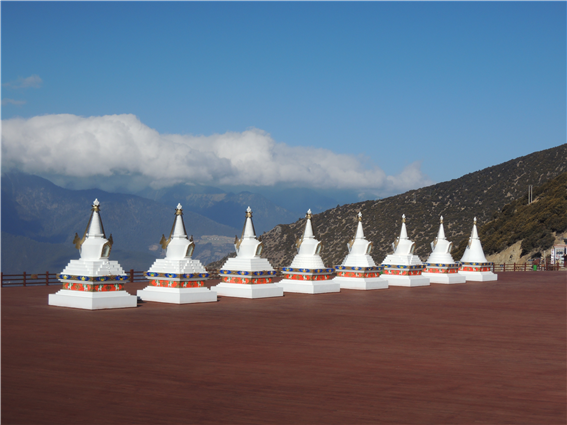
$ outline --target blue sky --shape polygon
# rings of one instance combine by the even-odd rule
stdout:
[[[2,2],[2,71],[3,167],[98,181],[92,172],[57,166],[63,152],[68,160],[113,162],[101,175],[107,179],[128,175],[142,186],[159,180],[161,186],[191,180],[208,184],[285,184],[333,188],[348,180],[342,188],[386,194],[455,178],[529,153],[566,143],[566,2],[166,2]],[[195,159],[194,174],[184,174],[182,163],[169,167],[176,157],[163,157],[163,151],[174,150],[176,145],[185,149],[185,162]],[[236,163],[218,150],[232,142],[237,154],[247,151]],[[167,177],[146,172],[152,163],[171,170]],[[128,168],[133,159],[145,166]],[[98,119],[115,113],[120,119]],[[310,167],[305,158],[314,160],[318,167]],[[112,157],[105,156],[96,150],[106,149]],[[303,179],[289,176],[294,173],[306,175]],[[74,151],[68,146],[83,146]]]

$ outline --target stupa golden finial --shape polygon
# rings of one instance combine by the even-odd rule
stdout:
[[[100,206],[99,208],[100,203],[99,203],[98,199],[95,199],[95,201],[93,203],[91,211],[93,211],[99,212],[100,210]]]
[[[443,224],[443,216],[441,216],[440,219],[440,223]]]
[[[360,223],[362,220],[362,213],[360,212],[359,211],[357,215],[357,219]]]
[[[404,224],[406,221],[406,217],[404,213],[402,216],[402,220]]]
[[[252,218],[252,211],[249,205],[246,211],[246,218]]]
[[[310,209],[307,211],[306,218],[308,219],[312,219],[312,213]]]
[[[176,208],[175,214],[176,216],[179,215],[183,215],[182,205],[179,202]]]

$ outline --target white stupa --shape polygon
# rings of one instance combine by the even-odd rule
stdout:
[[[99,213],[99,201],[95,199],[91,211],[91,215],[82,239],[76,234],[73,242],[80,253],[80,260],[71,260],[64,270],[57,276],[63,285],[61,290],[54,294],[49,295],[48,304],[56,306],[78,308],[93,310],[98,309],[137,307],[137,297],[128,293],[124,289],[124,282],[128,280],[128,277],[117,261],[109,261],[108,259],[113,243],[112,234],[107,240]]]
[[[267,259],[260,257],[263,248],[263,244],[257,240],[252,220],[252,210],[248,207],[246,213],[246,217],[241,239],[235,238],[235,248],[237,256],[233,258],[229,258],[220,271],[220,274],[222,282],[213,288],[219,295],[254,299],[261,298],[283,296],[283,289],[273,283],[273,279],[276,273]]]
[[[297,254],[289,267],[281,268],[285,278],[275,284],[283,288],[285,292],[295,292],[311,294],[317,294],[333,292],[340,292],[340,284],[336,282],[332,282],[334,275],[334,269],[325,267],[320,255],[323,245],[314,237],[311,220],[313,215],[309,209],[306,216],[306,222],[304,232],[302,237],[296,241]]]
[[[383,273],[391,286],[406,286],[410,287],[419,286],[425,286],[430,284],[429,278],[422,276],[423,264],[417,255],[414,255],[415,243],[408,238],[405,220],[405,215],[402,215],[402,225],[400,235],[392,245],[394,249],[394,253],[386,257],[382,264],[384,268]]]
[[[463,276],[458,274],[459,264],[454,261],[450,253],[453,244],[447,240],[445,236],[443,224],[443,218],[441,215],[440,222],[440,226],[438,234],[435,240],[431,244],[432,252],[428,259],[424,264],[424,269],[421,276],[429,278],[431,283],[453,284],[458,283],[465,283],[467,279]]]
[[[342,289],[357,289],[361,290],[382,289],[388,288],[388,280],[380,275],[381,267],[376,265],[370,254],[373,246],[372,243],[365,239],[362,224],[362,215],[359,211],[357,218],[358,221],[357,228],[354,238],[347,244],[349,252],[340,266],[335,266],[337,276],[332,281],[338,283]]]
[[[180,304],[217,301],[217,293],[204,286],[209,275],[199,260],[191,259],[195,245],[192,238],[188,238],[183,219],[182,205],[178,204],[173,225],[168,240],[163,234],[160,244],[166,251],[165,258],[156,260],[152,266],[145,274],[151,285],[142,290],[138,290],[137,294],[142,300]]]
[[[493,281],[497,280],[497,275],[492,272],[493,263],[487,261],[478,234],[475,217],[471,235],[463,256],[460,261],[459,274],[465,277],[467,281]]]

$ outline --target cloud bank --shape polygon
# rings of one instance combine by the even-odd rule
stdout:
[[[145,125],[135,116],[130,114],[89,117],[62,114],[39,116],[27,119],[15,118],[3,121],[2,138],[2,157],[3,169],[17,169],[33,174],[58,176],[60,180],[82,179],[114,181],[127,186],[124,181],[130,180],[138,185],[149,185],[156,189],[180,183],[228,185],[270,186],[275,184],[326,189],[349,189],[371,191],[377,194],[397,193],[433,183],[421,172],[419,163],[413,163],[396,176],[389,176],[376,166],[368,166],[368,161],[359,156],[334,153],[328,149],[309,147],[295,147],[274,141],[267,132],[254,128],[241,132],[230,132],[205,136],[161,134]]]
[[[14,89],[27,88],[40,88],[43,82],[41,78],[37,75],[32,75],[26,78],[20,77],[13,81],[2,84],[5,88],[6,87]]]

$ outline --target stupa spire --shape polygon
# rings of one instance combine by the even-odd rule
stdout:
[[[306,223],[303,236],[303,239],[313,239],[314,237],[313,229],[312,228],[312,221],[311,223],[312,214],[310,208],[307,212],[306,217]]]
[[[187,238],[187,234],[184,223],[183,218],[183,213],[182,206],[179,202],[175,214],[175,219],[170,238]]]
[[[477,219],[474,216],[473,227],[471,234],[471,239],[479,239],[476,223],[477,223]]]
[[[100,208],[99,206],[100,204],[97,198],[93,203],[91,211],[92,211],[91,218],[90,218],[86,234],[86,238],[94,237],[105,238],[104,230],[101,219],[99,214]]]
[[[443,221],[443,216],[441,216],[440,219],[440,226],[437,238],[437,240],[442,240],[446,239],[444,230]]]
[[[357,228],[354,239],[365,239],[362,223],[362,214],[360,211],[357,215]]]
[[[402,225],[400,234],[399,239],[402,240],[404,239],[408,239],[407,231],[405,221],[406,223],[406,218],[404,213],[402,216]]]
[[[246,211],[246,218],[243,230],[241,239],[248,238],[255,238],[256,236],[254,227],[252,219],[252,211],[249,205]]]

